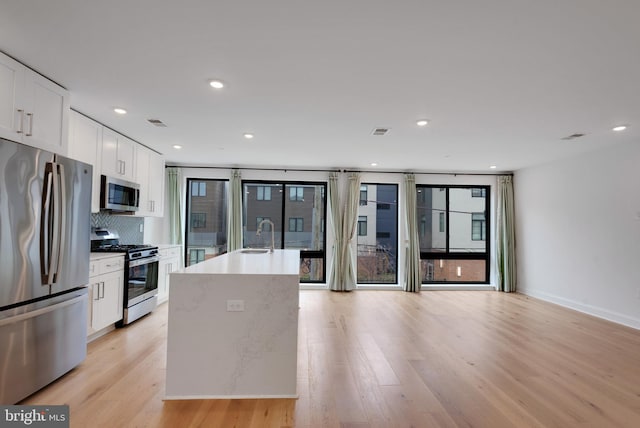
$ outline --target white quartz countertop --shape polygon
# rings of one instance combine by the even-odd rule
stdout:
[[[159,250],[162,250],[172,248],[180,248],[183,246],[179,244],[152,244],[156,246],[157,246]]]
[[[123,252],[110,253],[108,252],[94,252],[90,253],[90,260],[94,261],[102,259],[114,258],[119,257],[124,257],[125,253]]]
[[[179,274],[232,274],[255,275],[299,275],[300,265],[299,250],[276,250],[272,253],[250,254],[242,253],[240,249],[202,262],[188,267],[176,273]]]

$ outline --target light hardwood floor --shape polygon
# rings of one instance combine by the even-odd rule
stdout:
[[[126,328],[115,331],[89,344],[87,361],[67,375],[20,404],[69,404],[71,427],[354,427],[640,427],[640,332],[518,294],[464,291],[427,291],[417,294],[394,291],[358,291],[347,293],[307,290],[300,293],[298,389],[298,400],[201,400],[163,401],[165,375],[167,304]],[[221,326],[192,326],[195,336],[207,329]]]

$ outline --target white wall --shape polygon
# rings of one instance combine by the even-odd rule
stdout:
[[[518,271],[517,291],[640,329],[640,144],[623,144],[570,159],[518,171],[514,177]]]

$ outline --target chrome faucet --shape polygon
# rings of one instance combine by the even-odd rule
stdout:
[[[263,225],[265,222],[270,224],[271,230],[271,246],[269,250],[270,254],[274,252],[274,241],[275,243],[274,236],[274,231],[275,227],[273,222],[271,220],[267,219],[263,219],[258,225],[256,235],[259,236],[261,235]]]

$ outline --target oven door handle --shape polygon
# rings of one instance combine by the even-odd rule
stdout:
[[[153,257],[148,257],[140,259],[129,261],[129,267],[133,267],[148,264],[155,262],[159,262],[161,257],[157,256],[151,256]]]

